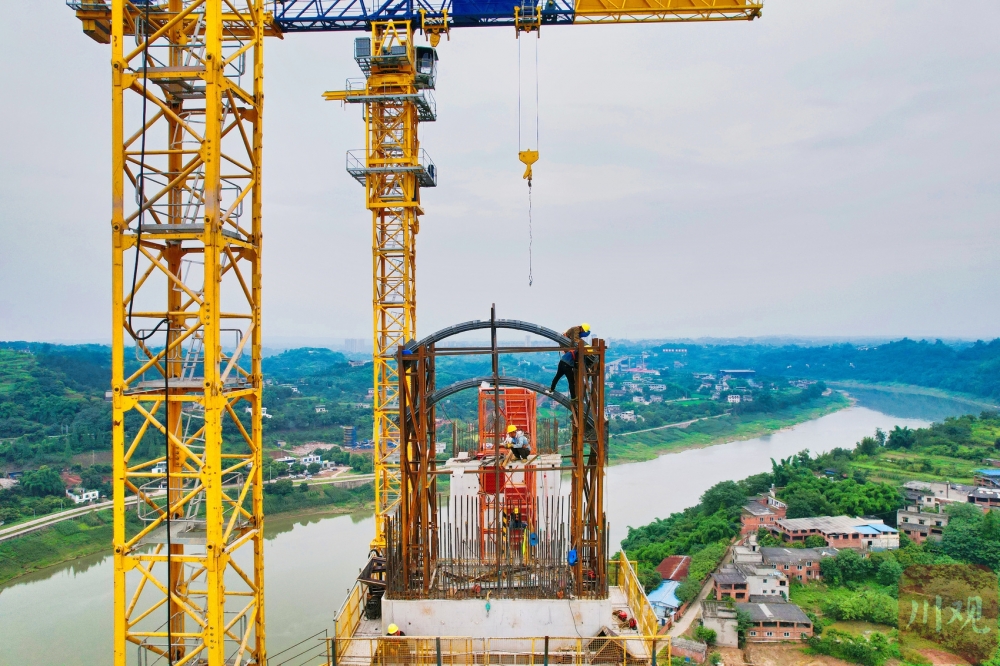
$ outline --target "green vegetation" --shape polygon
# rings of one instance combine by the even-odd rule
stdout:
[[[63,562],[110,549],[112,538],[112,517],[110,509],[88,513],[78,518],[61,522],[49,527],[12,539],[0,542],[0,584],[27,573]],[[139,520],[132,511],[127,514],[129,522]]]
[[[853,663],[862,664],[866,666],[879,666],[890,659],[900,658],[899,643],[891,642],[885,634],[878,632],[874,632],[867,636],[855,636],[849,633],[832,629],[819,636],[810,637],[808,644],[811,652],[833,656]]]
[[[332,484],[308,484],[304,482],[295,486],[291,480],[282,480],[265,485],[264,506],[265,516],[283,513],[301,513],[318,510],[326,510],[331,506],[337,507],[338,511],[364,508],[374,502],[374,486],[370,484],[348,489]]]

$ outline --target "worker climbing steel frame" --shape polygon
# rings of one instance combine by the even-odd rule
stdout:
[[[373,288],[374,458],[376,535],[371,547],[378,549],[384,545],[384,517],[398,505],[401,492],[399,476],[398,377],[394,354],[396,348],[414,337],[416,325],[415,242],[419,227],[421,185],[433,186],[434,172],[419,147],[418,126],[420,119],[433,120],[433,107],[424,91],[433,87],[433,72],[428,78],[419,78],[412,23],[388,21],[372,23],[370,51],[356,51],[356,58],[367,76],[364,85],[349,85],[347,90],[325,93],[325,99],[363,103],[366,126],[366,146],[363,160],[349,152],[348,171],[365,185],[367,202],[373,221]]]
[[[435,454],[435,403],[452,393],[488,382],[499,392],[502,385],[514,385],[540,392],[545,391],[543,385],[498,375],[498,359],[501,354],[567,352],[569,340],[552,332],[551,339],[559,341],[559,347],[500,347],[496,342],[496,319],[492,319],[492,345],[488,348],[437,349],[435,343],[445,336],[431,335],[427,343],[413,343],[397,350],[397,363],[403,369],[399,377],[400,462],[402,495],[400,505],[387,519],[388,593],[396,598],[425,598],[434,596],[435,570],[438,562],[440,522],[436,481],[438,475],[452,470],[437,470]],[[604,413],[604,362],[606,347],[604,340],[594,339],[589,347],[582,339],[577,344],[576,401],[556,392],[552,397],[572,411],[572,434],[569,464],[554,469],[571,472],[568,547],[578,555],[571,563],[573,592],[578,598],[607,596],[607,524],[603,509],[606,456],[606,423]],[[478,377],[435,390],[435,361],[439,356],[489,354],[494,358],[494,377]],[[498,554],[494,595],[503,595],[498,583],[508,574],[502,571]],[[501,473],[495,465],[481,467],[480,474]]]
[[[123,666],[137,644],[139,660],[216,665],[265,662],[261,461],[261,169],[264,36],[271,33],[262,0],[168,0],[155,5],[114,0],[110,7],[93,1],[74,4],[89,36],[112,47],[112,366],[114,550],[114,664]],[[126,516],[126,499],[137,497],[139,524]],[[136,359],[126,362],[126,344],[135,347]],[[243,550],[248,569],[234,561]]]

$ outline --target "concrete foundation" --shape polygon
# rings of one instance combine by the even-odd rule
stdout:
[[[614,626],[613,610],[626,610],[631,617],[632,612],[619,588],[612,587],[608,599],[599,600],[541,599],[490,599],[488,612],[486,598],[461,600],[382,600],[382,631],[390,624],[396,624],[405,634],[413,636],[462,636],[496,638],[515,638],[539,636],[590,637],[597,635],[603,628]]]

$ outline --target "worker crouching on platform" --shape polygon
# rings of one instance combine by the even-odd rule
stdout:
[[[404,636],[405,634],[401,631],[397,625],[393,623],[387,627],[387,636]]]
[[[528,439],[521,430],[519,430],[513,425],[507,426],[507,435],[504,444],[511,452],[516,459],[521,460],[526,460],[530,454],[530,443]]]
[[[575,326],[567,330],[563,335],[569,339],[574,349],[567,352],[561,357],[556,374],[550,386],[549,393],[554,392],[559,381],[564,375],[567,378],[571,399],[576,399],[576,389],[575,372],[577,351],[575,348],[578,344],[581,338],[587,338],[590,334],[590,326],[586,322],[578,326]]]

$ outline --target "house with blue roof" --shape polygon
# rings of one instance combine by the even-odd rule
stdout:
[[[675,595],[676,589],[680,586],[680,581],[664,580],[661,584],[647,595],[648,598],[662,626],[667,620],[672,619],[674,614],[682,604]]]

